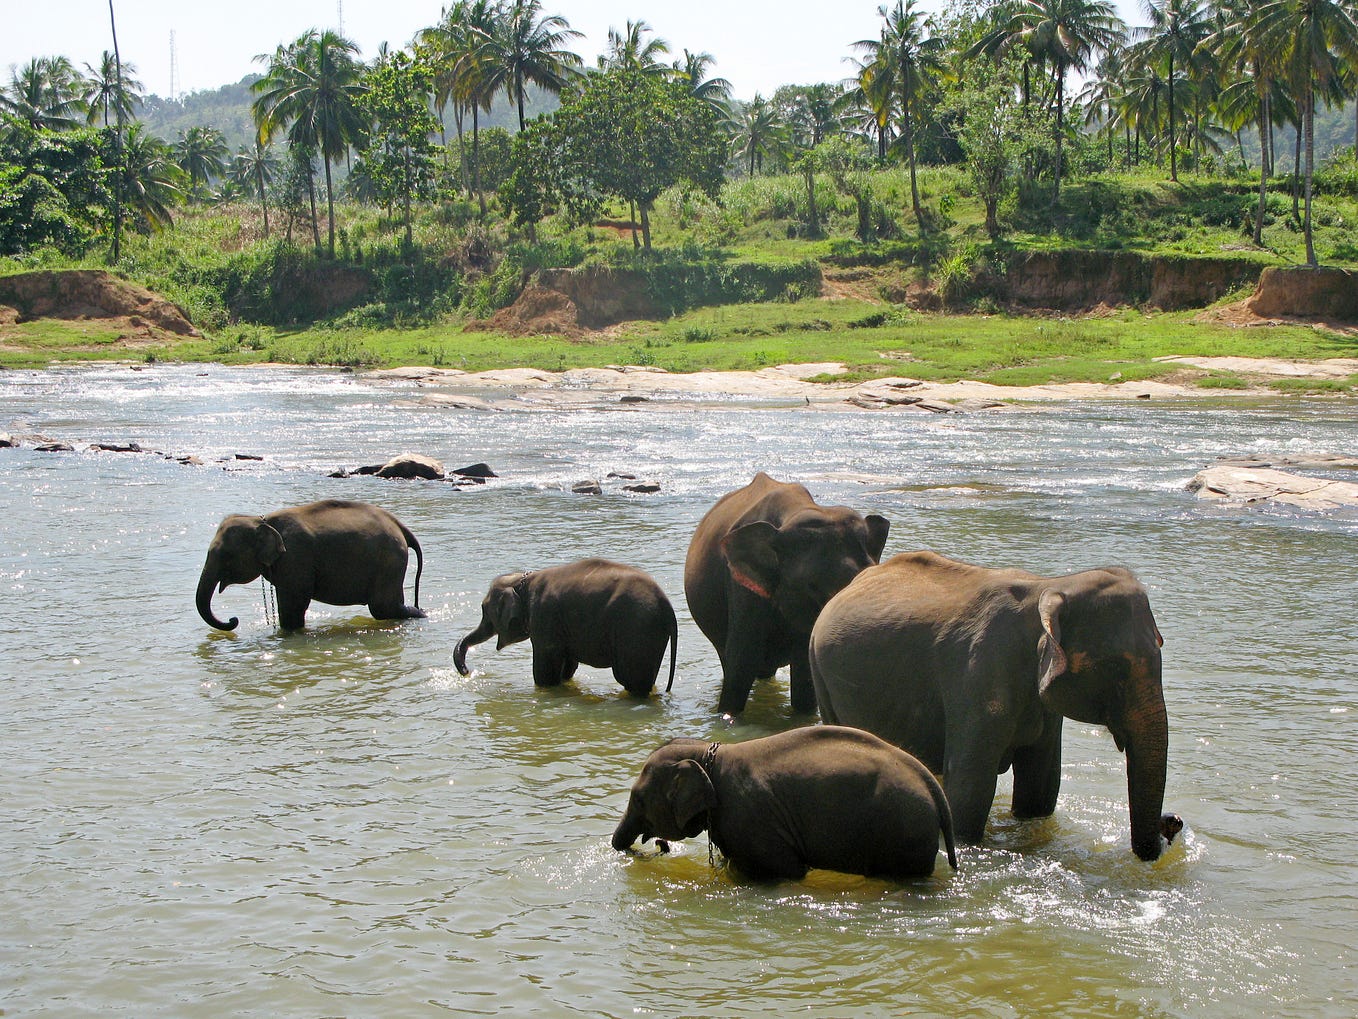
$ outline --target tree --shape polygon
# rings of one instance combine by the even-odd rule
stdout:
[[[1010,14],[1000,27],[973,49],[981,51],[990,50],[1002,55],[1017,46],[1052,67],[1056,104],[1055,129],[1055,173],[1053,204],[1058,201],[1063,170],[1062,161],[1066,80],[1070,71],[1082,72],[1088,68],[1095,55],[1119,43],[1125,34],[1125,26],[1108,0],[1014,0],[1014,7],[1002,9]]]
[[[155,231],[174,225],[170,210],[183,196],[183,172],[175,162],[171,148],[162,140],[145,132],[142,124],[134,124],[128,129],[123,147],[124,169],[122,177],[122,193],[126,211],[136,217],[138,228],[144,231]]]
[[[69,59],[63,56],[34,57],[21,68],[12,69],[10,83],[0,94],[0,110],[36,129],[71,130],[84,121],[86,111],[81,98],[83,83]]]
[[[737,129],[737,153],[748,166],[748,174],[752,179],[757,169],[762,171],[765,157],[778,157],[787,143],[786,130],[778,115],[776,106],[756,92],[752,100],[742,107],[736,119]]]
[[[107,222],[110,202],[108,165],[113,152],[108,135],[86,128],[58,132],[37,129],[15,122],[0,138],[0,255],[20,255],[48,244],[74,257],[84,253],[96,230]]]
[[[976,66],[971,73],[955,82],[948,93],[946,104],[956,115],[954,135],[962,152],[967,173],[985,209],[985,230],[993,240],[1000,235],[998,206],[1015,189],[1019,153],[1023,151],[1025,118],[1020,106],[1016,84],[1022,72],[1021,63],[1012,59],[997,64]]]
[[[254,188],[261,207],[265,238],[270,234],[266,186],[272,182],[279,168],[279,161],[270,144],[256,138],[252,145],[239,148],[231,164],[231,178],[241,188]]]
[[[204,188],[212,181],[223,176],[226,170],[229,151],[222,133],[213,127],[195,126],[182,132],[175,146],[175,158],[178,165],[189,178],[190,194],[201,201]]]
[[[85,79],[81,102],[87,109],[87,122],[92,125],[101,118],[103,127],[108,129],[111,120],[132,120],[142,101],[142,84],[136,77],[135,64],[119,62],[112,51],[104,51],[98,68],[85,64],[89,76]]]
[[[351,146],[361,142],[367,127],[359,108],[363,90],[361,65],[355,60],[358,46],[329,29],[323,32],[312,29],[265,59],[270,62],[267,73],[251,86],[257,97],[251,108],[262,140],[270,140],[285,129],[290,143],[321,157],[325,172],[328,215],[328,243],[330,258],[335,254],[334,192],[331,169]]]
[[[512,0],[511,4],[495,22],[495,28],[488,44],[486,59],[496,79],[502,81],[510,99],[516,103],[520,130],[525,128],[524,91],[527,84],[532,84],[552,94],[560,94],[582,62],[578,55],[564,48],[571,39],[581,37],[582,33],[571,29],[566,19],[558,15],[542,16],[540,0]]]
[[[727,79],[720,77],[708,77],[708,72],[715,62],[714,56],[705,52],[694,53],[685,48],[683,62],[676,61],[673,65],[676,78],[682,81],[693,96],[713,108],[720,122],[728,122],[730,118],[730,100],[733,86]]]
[[[1176,65],[1181,76],[1187,76],[1196,64],[1201,64],[1203,50],[1199,48],[1211,32],[1211,25],[1199,0],[1143,0],[1143,9],[1151,23],[1149,27],[1138,30],[1137,34],[1142,41],[1135,51],[1136,57],[1147,63],[1164,61],[1168,68],[1165,77],[1167,85],[1169,144],[1171,180],[1177,182],[1176,94]]]
[[[362,155],[369,177],[379,197],[389,204],[401,202],[407,250],[413,245],[411,209],[413,200],[432,195],[435,168],[431,137],[438,126],[430,108],[434,77],[430,69],[401,51],[389,56],[385,64],[369,72],[362,106],[373,123]]]
[[[884,24],[879,40],[863,40],[853,44],[855,49],[868,54],[878,67],[876,73],[890,78],[899,92],[901,124],[900,135],[909,169],[913,212],[918,223],[923,217],[917,182],[914,136],[914,115],[926,81],[942,70],[942,40],[932,37],[932,24],[923,11],[917,8],[918,0],[897,0],[895,7],[879,6],[878,13]]]
[[[607,51],[598,58],[598,66],[601,70],[610,69],[630,70],[649,75],[672,76],[675,70],[661,62],[660,58],[670,53],[668,41],[657,37],[644,42],[643,37],[654,32],[645,20],[632,21],[628,19],[625,31],[620,33],[610,26],[607,41]]]
[[[540,118],[514,142],[516,169],[502,194],[519,223],[533,222],[559,203],[575,209],[587,208],[590,194],[610,195],[635,204],[640,212],[643,245],[651,247],[649,212],[663,190],[684,180],[713,197],[719,191],[726,154],[712,109],[692,96],[682,82],[661,79],[632,70],[614,69],[587,76],[576,90],[563,94],[561,106],[550,121]]]
[[[1343,64],[1358,61],[1358,27],[1353,6],[1341,0],[1269,0],[1258,11],[1258,30],[1262,38],[1283,56],[1288,80],[1298,100],[1305,148],[1303,231],[1308,265],[1317,265],[1312,228],[1312,203],[1314,160],[1314,114],[1317,89],[1328,99],[1341,79]]]

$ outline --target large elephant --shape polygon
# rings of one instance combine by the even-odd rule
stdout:
[[[744,874],[753,878],[801,878],[810,867],[892,878],[924,876],[934,871],[941,832],[952,868],[957,868],[952,822],[946,797],[936,778],[913,756],[863,730],[833,726],[809,726],[725,746],[696,739],[674,739],[651,754],[633,785],[626,810],[612,837],[613,848],[625,852],[637,838],[662,840],[692,838],[707,829],[714,845]]]
[[[633,695],[645,698],[653,689],[668,644],[670,652],[669,690],[673,683],[677,645],[677,622],[673,607],[661,587],[650,575],[636,567],[593,557],[566,565],[497,576],[483,599],[481,623],[457,644],[453,663],[463,676],[470,674],[465,659],[468,647],[497,636],[497,648],[531,639],[533,679],[537,686],[555,686],[573,677],[579,663],[599,668],[611,667],[616,680]]]
[[[730,717],[744,710],[755,678],[770,677],[780,666],[791,665],[790,694],[793,711],[812,712],[816,705],[807,662],[807,642],[816,617],[827,601],[864,569],[879,561],[891,525],[878,515],[863,516],[846,507],[818,505],[802,485],[779,482],[760,471],[748,486],[723,496],[701,520],[688,549],[684,579],[686,598],[694,621],[716,648],[723,672],[719,710]]]
[[[1020,817],[1049,816],[1055,809],[1061,778],[1061,734],[1063,718],[1107,726],[1127,760],[1132,848],[1141,859],[1153,860],[1161,854],[1161,810],[1166,777],[1168,725],[1161,685],[1161,639],[1144,588],[1126,568],[1103,568],[1050,579],[1018,570],[982,568],[923,551],[898,555],[860,575],[824,608],[811,637],[810,664],[821,714],[826,722],[861,726],[910,751],[942,777],[961,840],[980,842],[996,789],[997,775],[1013,767],[1013,812]]]
[[[423,564],[421,546],[409,529],[388,511],[366,503],[328,500],[282,509],[262,516],[230,515],[221,522],[211,542],[197,588],[196,605],[201,618],[215,628],[233,631],[239,622],[235,616],[223,623],[212,611],[212,595],[233,584],[247,584],[262,576],[276,589],[279,625],[288,631],[303,628],[307,609],[312,600],[334,605],[366,604],[375,619],[423,618],[426,614],[418,607],[420,578]],[[403,586],[410,548],[417,556],[414,606],[404,605]]]

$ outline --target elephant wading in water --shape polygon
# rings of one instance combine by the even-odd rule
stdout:
[[[262,516],[230,515],[221,522],[212,540],[198,584],[196,602],[199,615],[211,626],[224,630],[235,630],[239,619],[219,620],[212,612],[212,596],[229,585],[249,583],[262,576],[276,588],[279,626],[287,630],[302,629],[311,600],[334,605],[366,604],[375,619],[423,618],[425,614],[418,606],[423,552],[414,535],[390,512],[367,503],[327,500],[280,510]],[[415,606],[404,605],[403,586],[410,548],[416,552]]]
[[[825,603],[862,571],[879,560],[888,535],[890,523],[879,515],[862,516],[847,507],[818,505],[802,485],[779,482],[761,472],[744,488],[724,495],[700,522],[688,549],[684,580],[687,602],[694,621],[717,649],[723,673],[719,710],[730,717],[744,710],[755,678],[770,677],[783,664],[791,667],[790,692],[793,711],[811,712],[816,704],[807,661],[807,645],[812,626]]]
[[[823,721],[862,727],[911,752],[942,777],[960,840],[980,842],[1000,774],[1013,767],[1013,812],[1020,817],[1042,817],[1055,812],[1060,780],[1062,718],[1106,726],[1126,755],[1132,849],[1142,860],[1155,860],[1162,852],[1161,833],[1173,837],[1175,817],[1160,818],[1167,767],[1168,725],[1161,684],[1161,639],[1144,588],[1127,569],[1107,567],[1050,579],[1018,570],[981,568],[925,551],[899,555],[861,574],[824,608],[811,636],[810,665]]]
[[[459,642],[454,651],[454,663],[460,674],[469,675],[466,658],[467,648],[496,636],[498,649],[528,639],[532,642],[534,684],[554,687],[572,677],[580,663],[599,668],[611,667],[616,680],[631,694],[645,698],[653,689],[668,644],[670,652],[669,690],[673,683],[677,645],[677,620],[669,599],[650,574],[629,565],[596,558],[535,571],[506,574],[496,578],[482,601],[482,622]]]
[[[941,832],[952,868],[957,867],[950,809],[939,783],[915,757],[864,731],[837,726],[810,726],[726,746],[697,739],[674,739],[651,754],[631,790],[628,805],[611,841],[614,848],[625,852],[637,838],[663,840],[692,838],[709,829],[712,843],[749,878],[802,878],[810,867],[889,878],[925,877],[934,871]]]

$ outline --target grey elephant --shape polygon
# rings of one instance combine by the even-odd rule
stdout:
[[[631,694],[645,698],[652,691],[668,644],[670,651],[669,690],[673,684],[677,646],[677,618],[668,597],[652,576],[635,567],[598,557],[534,571],[505,574],[494,579],[482,602],[482,622],[459,642],[454,651],[455,667],[467,676],[466,649],[496,636],[498,649],[528,639],[532,641],[532,676],[537,686],[555,686],[571,678],[580,663],[599,668],[611,668],[616,680]]]
[[[667,840],[692,838],[708,829],[713,844],[744,874],[755,879],[799,879],[812,867],[887,878],[925,877],[934,871],[941,832],[951,867],[957,868],[951,813],[941,785],[916,758],[870,733],[854,728],[821,725],[804,727],[731,745],[686,738],[672,740],[651,754],[632,787],[626,810],[612,837],[613,848],[625,852],[636,840],[658,839],[664,851]]]
[[[233,514],[222,520],[211,542],[197,587],[196,604],[200,616],[215,629],[235,630],[239,619],[219,620],[212,611],[212,596],[232,584],[247,584],[262,576],[276,589],[279,625],[286,630],[302,629],[311,600],[334,605],[365,604],[377,620],[425,617],[418,605],[423,560],[421,546],[409,529],[389,511],[361,502],[327,500],[278,510],[261,516]],[[417,554],[414,606],[404,605],[403,586],[410,548]]]
[[[790,665],[790,695],[793,711],[812,712],[816,705],[807,662],[807,644],[816,616],[827,601],[864,569],[878,562],[889,532],[890,522],[878,515],[863,516],[847,507],[818,505],[803,485],[780,482],[760,471],[748,486],[723,496],[701,520],[688,549],[684,578],[686,598],[694,621],[717,649],[722,668],[722,686],[718,709],[730,717],[744,710],[755,679],[772,676],[782,665]]]
[[[1162,852],[1161,833],[1172,834],[1161,817],[1167,763],[1168,723],[1161,683],[1161,638],[1144,588],[1129,570],[1113,566],[1050,579],[1015,569],[987,569],[925,551],[900,554],[860,575],[828,604],[815,625],[810,646],[811,669],[822,718],[828,722],[861,726],[910,751],[940,775],[952,807],[959,839],[980,842],[996,789],[997,776],[1013,767],[1013,813],[1022,818],[1053,814],[1061,780],[1062,718],[1106,726],[1126,755],[1132,848],[1141,859],[1155,860]]]

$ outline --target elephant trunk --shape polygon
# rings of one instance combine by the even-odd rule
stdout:
[[[1129,706],[1123,721],[1126,743],[1128,790],[1132,849],[1141,860],[1152,861],[1161,856],[1161,816],[1167,769],[1168,729],[1167,716],[1156,667],[1154,682],[1145,684],[1137,697]]]
[[[203,620],[216,629],[230,631],[237,627],[239,620],[234,616],[225,622],[217,618],[212,611],[212,599],[217,580],[217,572],[210,558],[204,567],[197,587],[196,600],[197,611]]]
[[[627,851],[643,833],[639,814],[630,804],[612,837],[612,847],[618,851]]]
[[[466,664],[466,654],[469,647],[483,642],[495,635],[495,629],[493,623],[484,616],[481,623],[471,632],[462,638],[456,646],[454,652],[454,663],[460,675],[467,676],[471,673]]]

